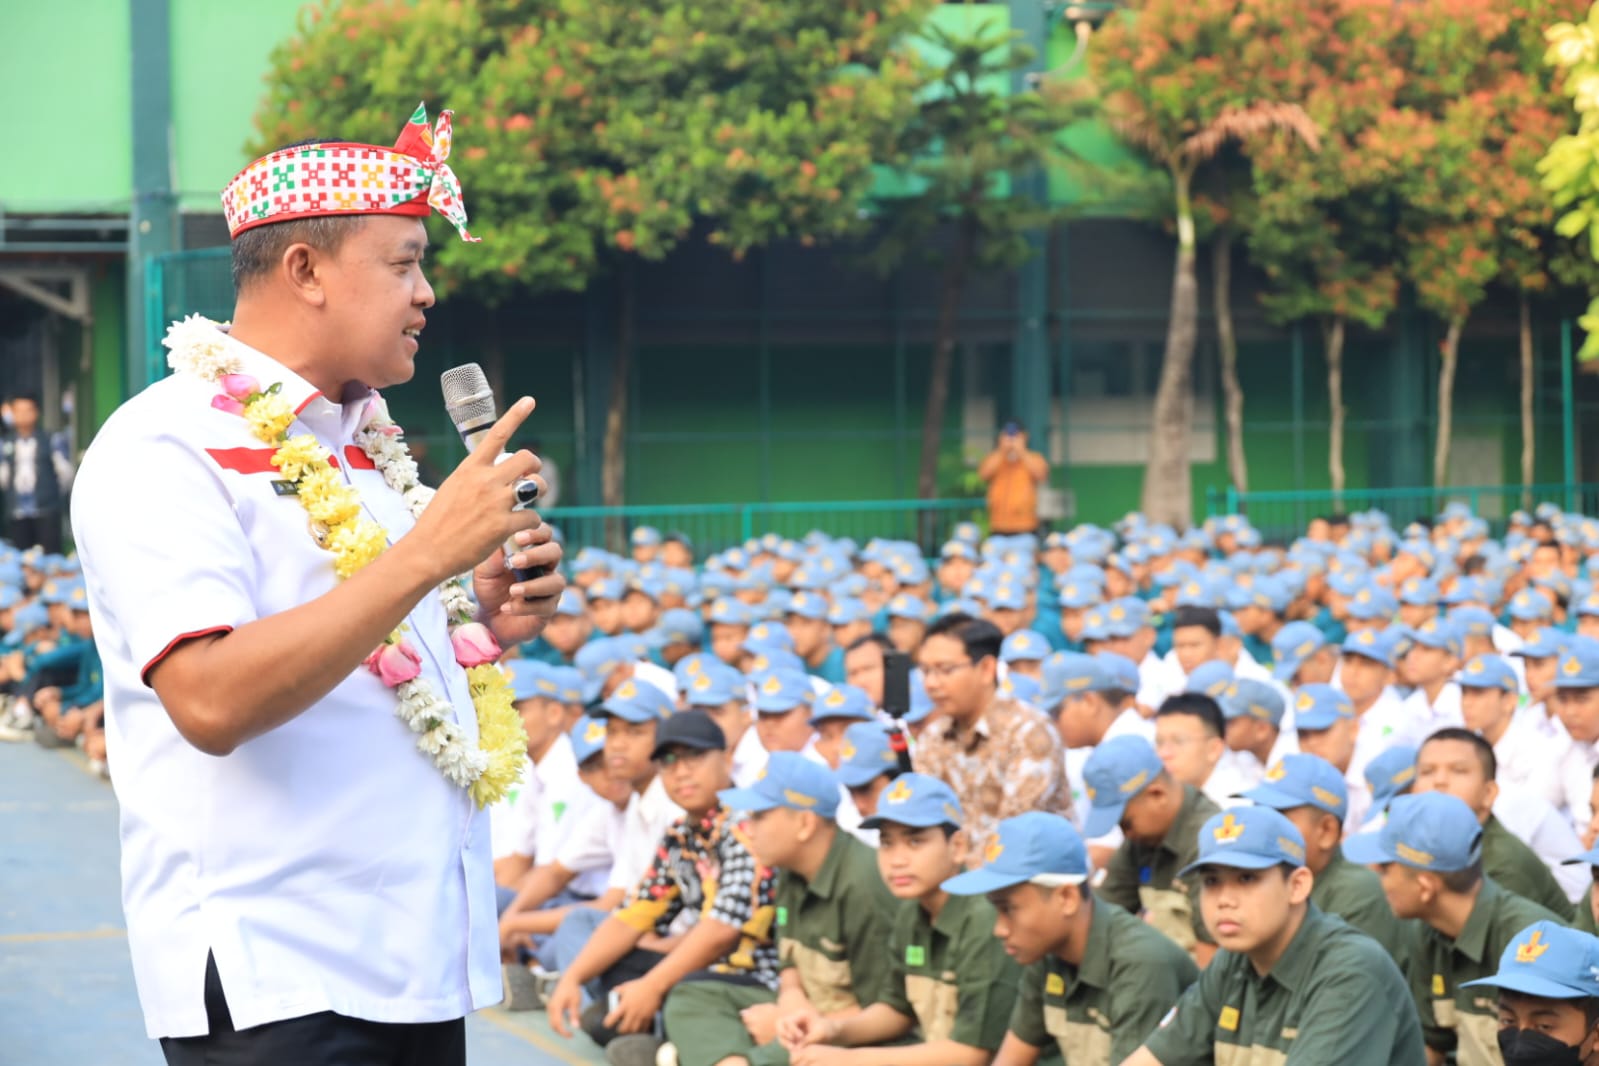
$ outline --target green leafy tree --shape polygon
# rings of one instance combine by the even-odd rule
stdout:
[[[917,108],[894,143],[887,171],[906,193],[881,202],[882,232],[869,257],[885,273],[897,269],[911,256],[931,254],[941,262],[939,309],[924,415],[918,478],[918,496],[931,499],[939,495],[939,454],[959,327],[959,315],[969,281],[976,274],[1016,269],[1031,253],[1027,233],[1044,228],[1061,215],[1048,204],[1006,191],[1005,179],[1050,161],[1069,162],[1058,138],[1068,125],[1090,114],[1093,104],[1052,78],[1020,93],[1008,91],[1012,73],[1027,68],[1033,56],[996,20],[959,33],[930,25],[917,38],[927,59]],[[939,238],[945,229],[953,230],[947,244]]]
[[[1162,369],[1155,399],[1149,457],[1142,492],[1142,510],[1152,518],[1186,526],[1193,519],[1189,453],[1193,400],[1193,364],[1198,322],[1198,291],[1195,267],[1198,238],[1195,205],[1195,177],[1225,146],[1283,133],[1314,147],[1319,139],[1313,122],[1297,103],[1289,102],[1255,67],[1235,61],[1239,19],[1247,17],[1237,0],[1150,0],[1137,11],[1114,17],[1095,35],[1089,51],[1090,67],[1111,121],[1122,137],[1166,171],[1171,181],[1171,213],[1177,240],[1169,320]]]
[[[857,233],[864,224],[859,209],[874,181],[873,162],[915,111],[916,66],[903,41],[926,17],[927,0],[724,0],[715,4],[668,0],[623,4],[593,0],[349,0],[307,12],[297,37],[275,52],[261,143],[279,143],[334,128],[360,139],[392,138],[397,115],[408,114],[418,96],[457,109],[456,166],[482,246],[441,243],[436,268],[445,288],[458,286],[490,304],[512,296],[553,289],[583,290],[601,275],[615,275],[618,300],[602,478],[604,503],[623,503],[628,383],[634,351],[634,263],[662,259],[698,232],[736,257],[780,239],[812,243]]]
[[[1348,323],[1379,329],[1396,305],[1399,285],[1394,259],[1393,214],[1395,208],[1386,154],[1373,152],[1365,137],[1378,118],[1392,108],[1401,73],[1389,61],[1387,15],[1371,5],[1343,0],[1308,0],[1281,9],[1290,24],[1267,40],[1268,52],[1285,60],[1305,109],[1322,134],[1318,152],[1283,137],[1250,145],[1255,199],[1248,235],[1250,255],[1268,277],[1263,303],[1270,318],[1281,323],[1312,319],[1320,328],[1326,360],[1329,402],[1329,478],[1336,499],[1345,489],[1343,357]]]

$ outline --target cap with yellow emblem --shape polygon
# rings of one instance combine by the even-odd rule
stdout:
[[[1517,934],[1501,955],[1498,971],[1492,976],[1463,983],[1462,987],[1492,987],[1545,999],[1599,998],[1599,938],[1545,919],[1532,924]]]
[[[954,895],[982,895],[1026,883],[1054,886],[1084,884],[1092,873],[1083,837],[1070,822],[1058,815],[1034,811],[1001,821],[985,852],[981,866],[943,882],[941,888]]]
[[[797,670],[787,669],[773,669],[751,675],[750,680],[754,694],[754,705],[757,712],[765,714],[786,713],[803,704],[812,703],[814,690],[807,675]]]
[[[875,717],[870,697],[861,689],[851,684],[841,683],[830,687],[813,704],[812,720],[817,722],[828,719],[844,719],[862,722],[872,721]]]
[[[1599,641],[1577,635],[1569,638],[1567,645],[1560,655],[1554,683],[1557,688],[1586,688],[1599,687]]]
[[[1302,834],[1283,814],[1270,807],[1234,807],[1211,818],[1199,830],[1197,858],[1177,874],[1183,878],[1203,867],[1212,866],[1257,870],[1283,864],[1296,867],[1305,865],[1305,846]]]
[[[572,745],[575,762],[580,768],[590,758],[603,751],[606,734],[606,722],[602,719],[584,716],[575,723],[568,735]]]
[[[1367,865],[1397,862],[1416,869],[1445,873],[1466,869],[1480,860],[1482,832],[1475,813],[1463,800],[1445,793],[1432,792],[1399,796],[1390,803],[1387,822],[1379,831],[1348,837],[1344,843],[1344,856],[1352,862]]]
[[[1267,771],[1263,783],[1240,794],[1259,805],[1282,811],[1308,805],[1343,819],[1347,812],[1347,786],[1343,777],[1331,763],[1315,755],[1292,752],[1285,755]]]
[[[662,720],[670,717],[673,710],[672,699],[660,689],[649,683],[630,678],[625,681],[592,712],[597,717],[615,717],[634,724]]]
[[[1107,740],[1098,745],[1083,767],[1083,778],[1091,804],[1082,832],[1091,839],[1102,837],[1118,826],[1126,806],[1164,771],[1163,765],[1153,746],[1141,736],[1125,735]]]
[[[876,813],[862,821],[862,829],[878,829],[889,823],[915,828],[946,826],[959,829],[964,822],[964,816],[957,797],[951,788],[940,779],[917,773],[907,773],[897,777],[879,797]]]
[[[717,794],[723,806],[731,810],[758,813],[778,808],[810,811],[830,820],[835,816],[840,797],[838,782],[825,765],[793,752],[773,752],[758,780],[749,787],[724,790]]]

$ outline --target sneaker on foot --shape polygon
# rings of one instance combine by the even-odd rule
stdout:
[[[506,995],[501,1005],[508,1011],[536,1010],[543,1006],[544,999],[535,977],[525,965],[506,964],[502,968],[502,976]]]
[[[674,1044],[668,1042],[662,1044],[658,1049],[656,1055],[655,1066],[679,1066],[678,1054]]]
[[[661,1041],[651,1035],[645,1034],[617,1035],[605,1047],[606,1060],[612,1066],[656,1066],[658,1049],[662,1046]]]

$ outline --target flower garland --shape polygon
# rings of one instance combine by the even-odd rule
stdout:
[[[506,674],[497,663],[502,651],[487,627],[473,620],[473,605],[461,576],[439,586],[456,661],[466,669],[479,730],[478,746],[469,747],[447,704],[421,675],[421,657],[404,636],[402,624],[363,663],[398,695],[397,715],[418,737],[416,746],[457,786],[467,789],[480,809],[500,800],[521,776],[528,742]],[[314,540],[333,555],[334,571],[341,580],[361,571],[388,548],[386,530],[362,513],[360,498],[330,462],[331,453],[310,434],[288,435],[297,415],[281,395],[281,382],[262,388],[256,379],[244,373],[224,338],[223,327],[197,314],[170,325],[164,341],[172,369],[218,384],[222,391],[210,401],[213,408],[245,418],[254,437],[276,448],[269,462],[289,481],[308,516]],[[413,516],[420,517],[434,493],[421,483],[399,426],[390,420],[380,399],[374,396],[366,421],[356,434],[356,444],[370,457],[387,485],[401,496]]]

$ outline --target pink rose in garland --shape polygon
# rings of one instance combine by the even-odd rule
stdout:
[[[244,415],[244,402],[251,396],[261,391],[258,380],[252,376],[244,374],[224,374],[217,380],[224,391],[212,399],[211,406],[216,409],[234,415]]]
[[[233,415],[240,416],[244,415],[244,404],[239,400],[225,393],[216,395],[211,402],[211,406],[220,411]]]
[[[496,662],[502,654],[501,648],[488,628],[481,623],[471,622],[455,627],[450,634],[456,660],[464,669]]]
[[[405,640],[394,643],[386,643],[380,646],[364,661],[364,665],[379,677],[386,686],[393,687],[416,678],[420,673],[420,656]]]

